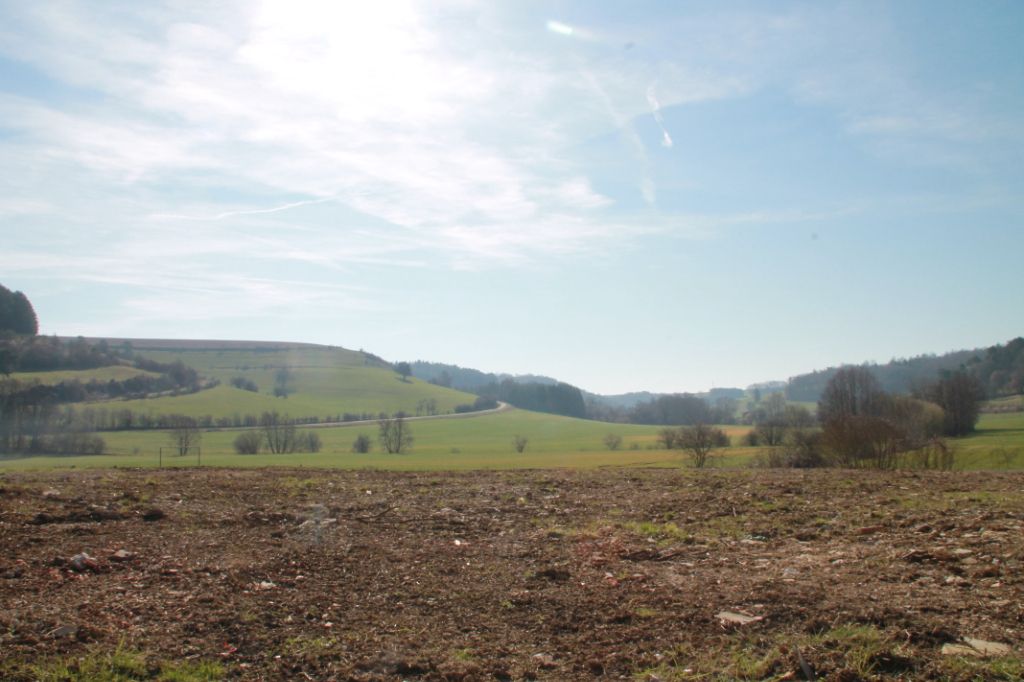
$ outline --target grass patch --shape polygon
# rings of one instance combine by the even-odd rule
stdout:
[[[206,661],[184,662],[152,661],[143,654],[119,646],[112,651],[93,649],[78,657],[52,660],[40,664],[21,666],[9,662],[6,669],[0,668],[5,678],[12,681],[65,682],[138,682],[143,681],[166,682],[213,682],[224,679],[225,672],[221,663]]]
[[[694,542],[694,536],[680,528],[672,521],[660,523],[652,521],[644,521],[642,522],[629,522],[621,525],[625,529],[654,540],[660,545],[674,544],[679,542],[690,543]]]
[[[686,644],[665,655],[663,664],[639,671],[633,676],[638,682],[650,680],[652,676],[665,682],[680,682],[692,680],[766,680],[805,679],[800,668],[800,656],[812,668],[818,679],[862,680],[900,678],[911,679],[919,667],[918,662],[897,640],[883,631],[869,625],[850,624],[838,626],[819,635],[792,637],[781,634],[771,637],[737,633],[726,635],[700,646]],[[979,679],[1013,679],[1009,678],[992,678],[982,675]],[[988,674],[988,667],[978,669]]]
[[[1024,678],[1024,661],[1016,656],[1012,656],[989,659],[982,659],[967,657],[952,656],[946,657],[941,661],[940,668],[944,679],[1010,682],[1021,682]]]

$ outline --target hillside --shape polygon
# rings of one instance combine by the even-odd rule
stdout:
[[[934,381],[942,372],[954,371],[963,367],[978,379],[989,397],[1020,393],[1024,388],[1024,338],[1017,338],[1004,345],[999,344],[986,348],[953,351],[939,355],[929,354],[903,359],[896,359],[884,364],[864,364],[879,382],[884,390],[894,393],[910,393],[915,386]],[[797,401],[817,401],[830,378],[843,367],[831,367],[792,377],[786,386],[786,398]]]
[[[221,381],[219,386],[190,394],[133,400],[116,400],[91,403],[78,409],[131,411],[141,414],[182,414],[196,417],[229,418],[276,410],[297,419],[316,420],[340,419],[346,415],[373,415],[403,411],[410,414],[452,412],[457,405],[473,403],[475,396],[411,378],[404,380],[384,361],[372,354],[331,346],[231,341],[184,341],[129,339],[105,339],[111,348],[128,348],[133,355],[164,363],[179,361],[199,372],[203,377]],[[233,380],[257,390],[247,390],[232,385]]]

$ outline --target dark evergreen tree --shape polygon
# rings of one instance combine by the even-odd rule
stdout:
[[[38,332],[38,322],[36,314],[32,305],[26,296],[20,291],[11,291],[0,284],[0,333],[7,332],[22,335],[28,335],[35,336]]]

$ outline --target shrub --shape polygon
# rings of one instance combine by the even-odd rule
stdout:
[[[48,437],[44,437],[34,441],[35,450],[42,453],[61,455],[98,455],[105,453],[106,445],[104,439],[97,435],[89,433],[73,432],[68,432]]]
[[[609,433],[603,438],[603,442],[607,449],[612,450],[618,450],[622,443],[622,438],[619,434]]]
[[[303,452],[316,453],[320,451],[322,447],[322,442],[319,434],[312,430],[308,430],[299,433],[296,439],[296,447],[295,452]]]
[[[352,445],[352,452],[363,454],[370,452],[372,448],[372,440],[367,434],[359,434],[354,441]]]
[[[237,454],[254,455],[259,453],[263,439],[262,435],[256,431],[246,431],[239,434],[234,441],[234,447]]]
[[[522,453],[526,448],[528,443],[528,439],[524,436],[520,435],[516,435],[513,439],[513,446],[517,453]]]
[[[252,380],[239,376],[231,379],[230,382],[231,386],[243,390],[254,392],[258,392],[258,387]]]

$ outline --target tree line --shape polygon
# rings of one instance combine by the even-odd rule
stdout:
[[[773,394],[758,413],[755,427],[746,438],[746,444],[772,446],[765,453],[771,466],[807,467],[824,466],[889,469],[905,466],[932,468],[950,468],[953,462],[953,451],[944,438],[966,435],[975,429],[984,392],[979,380],[965,370],[946,372],[928,384],[921,384],[911,395],[887,392],[867,367],[846,367],[835,372],[826,384],[818,404],[816,421],[801,407],[787,404],[781,394]]]
[[[694,425],[704,423],[731,424],[736,422],[737,400],[724,396],[718,397],[713,403],[699,396],[689,393],[658,396],[647,401],[640,402],[628,409],[591,401],[586,406],[588,418],[595,420],[622,423],[657,425]]]
[[[487,400],[506,402],[522,409],[580,418],[586,418],[586,407],[580,389],[565,383],[548,384],[535,382],[521,383],[507,378],[499,383],[492,383],[479,389],[479,395]]]
[[[984,349],[956,351],[940,355],[923,355],[907,359],[896,359],[884,364],[868,364],[860,365],[874,376],[882,390],[892,393],[917,393],[933,382],[934,377],[962,370],[975,378],[980,384],[987,398],[1024,393],[1024,337],[1018,337],[1005,344],[997,344]],[[786,398],[796,401],[816,401],[822,396],[828,383],[843,367],[833,367],[790,378],[785,388]]]

